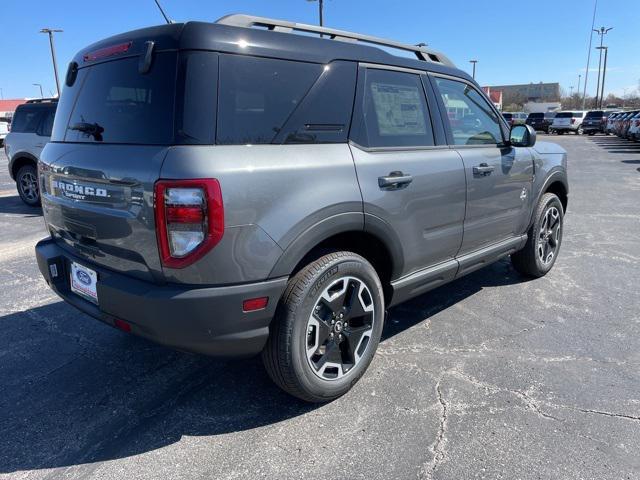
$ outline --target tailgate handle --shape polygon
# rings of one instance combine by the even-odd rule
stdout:
[[[400,171],[391,171],[388,176],[384,176],[378,177],[378,184],[380,189],[385,190],[396,190],[401,189],[406,187],[413,181],[413,177],[409,174],[405,174]]]

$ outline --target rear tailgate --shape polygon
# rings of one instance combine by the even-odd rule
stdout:
[[[49,144],[44,151],[40,172],[43,210],[47,224],[54,240],[77,256],[96,264],[146,280],[160,280],[162,272],[157,247],[153,206],[153,186],[158,177],[167,146],[102,145],[98,148],[92,145],[72,144]]]
[[[74,255],[84,259],[89,267],[93,264],[148,281],[162,281],[163,277],[156,236],[154,212],[154,185],[159,177],[163,161],[169,148],[174,142],[174,105],[176,86],[177,52],[173,50],[155,51],[150,68],[141,71],[140,55],[128,55],[143,48],[145,37],[118,44],[114,47],[99,45],[97,50],[85,53],[80,58],[75,81],[65,87],[57,111],[51,142],[45,147],[39,163],[43,210],[47,225],[55,242]]]

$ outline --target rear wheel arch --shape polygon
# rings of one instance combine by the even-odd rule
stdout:
[[[16,181],[16,176],[18,172],[23,166],[28,165],[32,165],[37,168],[37,159],[29,154],[23,153],[15,155],[12,161],[10,169],[12,179]]]
[[[391,279],[395,278],[397,270],[401,267],[402,261],[398,257],[398,253],[384,240],[378,235],[364,230],[361,222],[360,228],[343,228],[326,235],[319,235],[312,239],[304,238],[304,234],[297,238],[284,252],[271,273],[270,277],[285,276],[293,276],[305,266],[330,252],[341,251],[348,251],[360,255],[370,262],[376,271],[383,286],[386,301],[390,301],[392,296]]]

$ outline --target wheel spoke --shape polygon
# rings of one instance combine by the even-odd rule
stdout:
[[[310,316],[307,326],[307,357],[310,365],[316,374],[326,380],[337,379],[348,373],[357,364],[367,349],[372,334],[375,315],[373,298],[369,289],[361,280],[354,277],[343,277],[330,284],[319,297]]]

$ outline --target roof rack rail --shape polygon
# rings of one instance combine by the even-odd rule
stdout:
[[[280,32],[290,33],[298,31],[325,35],[334,40],[349,42],[361,42],[413,52],[419,60],[455,67],[454,63],[441,53],[427,48],[424,44],[416,45],[407,44],[377,37],[324,27],[281,20],[242,14],[230,14],[219,19],[214,23],[232,26],[248,28],[257,26]]]
[[[31,99],[26,101],[25,103],[29,104],[50,103],[57,103],[59,99],[57,97],[53,97],[51,98]]]

